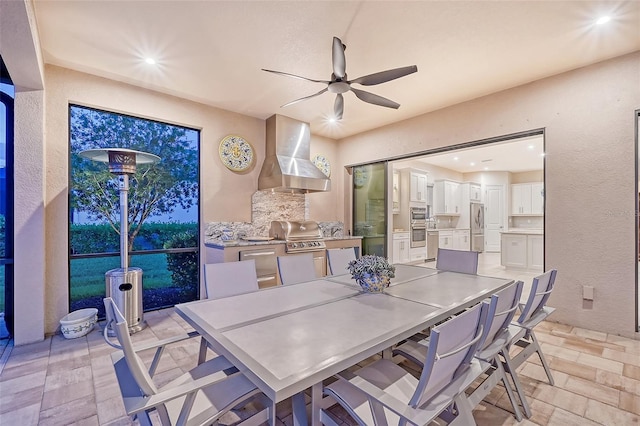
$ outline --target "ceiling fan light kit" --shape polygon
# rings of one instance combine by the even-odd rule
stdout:
[[[399,108],[400,104],[378,95],[352,87],[351,84],[359,84],[363,86],[370,86],[384,83],[417,72],[417,66],[413,65],[379,72],[360,77],[353,80],[348,80],[346,72],[346,62],[345,51],[346,47],[338,37],[334,37],[332,47],[332,59],[333,71],[331,76],[331,80],[317,80],[283,72],[265,69],[261,70],[268,72],[300,79],[317,83],[322,83],[327,85],[327,87],[314,94],[300,98],[280,106],[285,107],[320,95],[326,92],[337,94],[334,104],[334,113],[337,120],[342,119],[344,111],[344,101],[343,94],[351,90],[359,100],[372,104],[395,109]]]

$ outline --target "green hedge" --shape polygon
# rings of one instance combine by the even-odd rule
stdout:
[[[190,292],[197,290],[198,274],[198,252],[186,252],[184,253],[167,253],[167,268],[171,273],[173,285]],[[164,249],[197,247],[198,242],[196,230],[191,229],[173,235],[164,244]]]
[[[107,224],[94,224],[82,225],[72,224],[70,228],[71,240],[71,254],[81,254],[115,252],[119,252],[119,235]],[[134,241],[133,250],[148,250],[161,249],[165,248],[165,243],[173,238],[174,235],[185,233],[190,233],[194,236],[193,243],[190,247],[197,247],[197,234],[198,230],[197,223],[193,222],[189,223],[157,223],[145,223]]]

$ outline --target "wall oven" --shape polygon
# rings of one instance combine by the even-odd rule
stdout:
[[[427,208],[423,207],[412,207],[410,210],[410,247],[413,248],[426,246],[427,234],[426,223],[427,217]]]

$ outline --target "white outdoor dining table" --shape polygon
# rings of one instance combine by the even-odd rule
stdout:
[[[512,280],[455,273],[408,265],[396,265],[396,278],[391,281],[393,285],[381,294],[362,293],[349,275],[328,277],[304,283],[270,288],[227,298],[198,301],[177,305],[176,311],[209,342],[216,353],[223,355],[251,380],[272,402],[270,425],[275,423],[275,403],[294,396],[294,424],[307,424],[302,391],[312,387],[312,425],[319,424],[318,414],[323,380],[380,352],[449,316],[470,306],[510,284]]]

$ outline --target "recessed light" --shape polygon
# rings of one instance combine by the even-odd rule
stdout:
[[[530,145],[529,144],[528,149],[532,150],[536,147],[534,145]]]
[[[454,162],[455,161],[458,161],[459,159],[459,157],[455,156],[457,157],[453,157]]]
[[[545,156],[545,153],[541,153],[540,156],[543,157]]]
[[[489,170],[489,167],[484,167],[484,170],[487,171]]]
[[[475,166],[475,162],[471,162],[470,165],[471,166]]]
[[[150,57],[146,57],[148,58],[145,58],[145,62],[148,64],[152,65],[156,64],[156,60]]]
[[[597,19],[596,23],[597,25],[601,25],[606,23],[610,21],[611,19],[611,17],[609,16],[603,16],[598,19]]]
[[[338,120],[334,117],[332,117],[328,119],[329,123],[336,123],[337,121]]]

